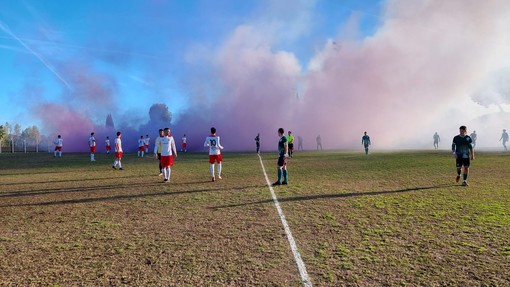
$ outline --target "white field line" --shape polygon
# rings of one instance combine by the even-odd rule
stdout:
[[[299,252],[295,241],[289,226],[287,222],[284,214],[281,208],[278,200],[273,189],[266,172],[261,156],[258,154],[259,159],[265,178],[273,199],[276,208],[279,215],[287,237],[292,252],[300,274],[302,282],[305,287],[313,287],[309,277],[304,263]]]

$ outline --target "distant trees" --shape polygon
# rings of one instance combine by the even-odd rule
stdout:
[[[7,122],[3,125],[0,125],[0,147],[4,144],[11,147],[11,152],[15,152],[16,146],[20,146],[21,143],[23,143],[23,148],[25,151],[27,146],[35,147],[35,151],[39,153],[39,145],[44,137],[39,130],[39,129],[36,125],[25,128],[26,129],[22,130],[21,125],[17,124],[17,123],[13,125]]]

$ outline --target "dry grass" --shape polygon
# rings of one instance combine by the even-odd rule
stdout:
[[[224,154],[224,179],[213,183],[209,181],[207,156],[203,154],[184,154],[177,157],[170,184],[163,184],[157,174],[157,161],[128,155],[123,161],[124,171],[112,170],[112,159],[100,154],[97,162],[90,163],[86,154],[68,154],[56,159],[47,154],[0,154],[0,286],[17,286],[127,285],[136,286],[301,286],[299,275],[255,154]],[[416,151],[365,155],[358,153],[298,153],[289,163],[290,186],[277,187],[276,191],[314,286],[510,286],[510,232],[509,155],[498,153],[479,154],[473,165],[469,188],[463,188],[453,183],[453,161],[447,153]],[[262,154],[270,178],[275,179],[275,159],[273,154]]]

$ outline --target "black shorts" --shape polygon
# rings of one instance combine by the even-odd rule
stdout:
[[[456,162],[456,166],[457,168],[461,168],[463,166],[467,168],[471,167],[470,166],[470,158],[467,158],[457,157]]]
[[[288,159],[284,156],[279,156],[277,163],[278,167],[281,167],[286,166],[287,160]]]
[[[288,146],[289,150],[293,150],[294,144],[293,143],[289,143]]]

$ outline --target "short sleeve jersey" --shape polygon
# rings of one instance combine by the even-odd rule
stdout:
[[[89,139],[89,146],[92,147],[96,146],[96,142],[94,137],[92,135]]]
[[[472,146],[472,141],[471,137],[467,135],[463,137],[459,135],[458,135],[453,138],[452,149],[455,152],[459,158],[469,158],[470,156],[470,151],[473,147]]]
[[[368,135],[364,135],[362,138],[362,142],[365,146],[366,145],[370,144],[370,137]]]
[[[187,138],[186,137],[182,137],[182,140],[181,138],[182,143],[187,143]]]
[[[501,137],[503,141],[508,141],[509,140],[509,136],[507,132],[503,132],[502,135],[502,137]]]
[[[279,141],[278,144],[278,150],[279,156],[284,156],[285,152],[285,145],[287,145],[288,141],[286,136],[282,136]]]
[[[151,145],[150,144],[150,138],[148,137],[146,137],[144,141],[144,144],[147,146]]]
[[[57,138],[54,143],[55,143],[56,146],[61,147],[63,146],[63,139],[61,138]]]
[[[122,143],[121,138],[117,137],[115,140],[115,152],[123,152],[122,149]]]
[[[294,136],[292,135],[288,135],[287,138],[288,144],[293,144],[294,140]]]
[[[174,138],[171,136],[163,136],[165,137],[161,137],[158,144],[159,144],[161,152],[161,156],[170,156],[174,154],[171,152],[176,150]]]
[[[220,141],[220,137],[216,135],[211,135],[207,137],[204,143],[204,146],[209,146],[209,155],[220,155],[221,153],[220,148],[221,146]]]
[[[141,139],[138,140],[138,147],[143,147],[145,144],[145,140],[141,138]]]
[[[110,146],[110,141],[111,140],[107,139],[105,141],[106,146]]]

